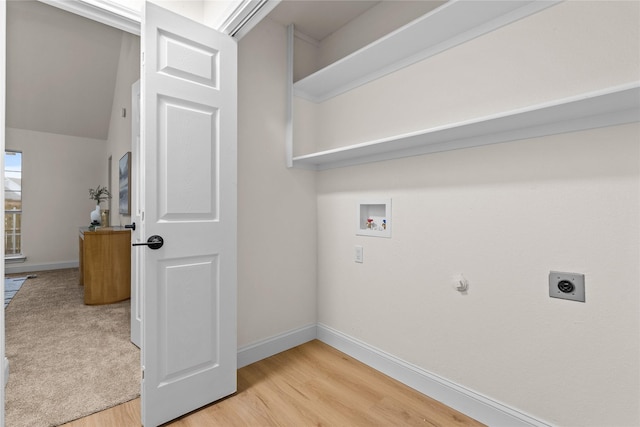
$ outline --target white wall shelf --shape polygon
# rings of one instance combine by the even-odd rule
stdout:
[[[321,102],[390,73],[434,55],[561,2],[561,0],[482,1],[451,0],[438,8],[340,60],[294,83],[295,95],[315,102]]]
[[[533,106],[405,134],[320,152],[294,157],[292,166],[306,169],[323,170],[360,164],[451,150],[525,139],[623,124],[640,121],[640,81],[628,84]]]

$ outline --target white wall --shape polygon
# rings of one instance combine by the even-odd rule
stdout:
[[[6,148],[23,152],[23,224],[22,249],[27,258],[25,263],[7,264],[7,271],[28,271],[75,266],[78,262],[78,227],[90,224],[89,214],[96,204],[89,198],[88,189],[107,184],[108,157],[113,156],[111,190],[113,195],[111,224],[118,225],[128,223],[128,218],[121,219],[118,213],[118,160],[127,151],[131,151],[131,84],[139,78],[139,37],[123,33],[108,141],[9,128],[7,129]],[[127,118],[121,118],[121,107],[127,108]],[[104,202],[100,205],[105,209],[109,205]]]
[[[286,28],[265,19],[239,42],[238,155],[238,345],[241,347],[278,334],[316,323],[316,207],[315,176],[313,172],[287,169],[285,161],[286,89]]]
[[[631,426],[639,423],[639,269],[639,126],[630,125],[424,156],[319,173],[318,186],[319,322],[468,388],[554,424],[580,426]],[[355,236],[355,204],[368,196],[392,197],[393,238],[389,239]],[[586,277],[586,304],[548,298],[548,275],[550,270],[584,273]],[[462,272],[471,284],[467,296],[453,290],[451,277]],[[364,247],[364,264],[353,263],[354,244]]]
[[[22,249],[27,258],[25,263],[7,265],[6,271],[33,271],[30,267],[35,266],[40,269],[47,267],[59,268],[59,264],[70,266],[78,263],[78,227],[89,224],[91,211],[95,206],[95,202],[89,198],[88,190],[106,181],[105,141],[17,129],[6,128],[6,149],[23,152],[23,222]]]
[[[111,170],[112,181],[108,184],[112,195],[111,203],[110,224],[115,226],[130,224],[130,215],[119,215],[119,161],[124,154],[132,151],[132,122],[133,112],[131,102],[131,85],[140,78],[140,37],[122,32],[122,42],[112,108],[107,145],[107,153],[105,161],[105,166],[110,155],[112,159]],[[122,117],[122,108],[126,109],[126,117]],[[102,203],[103,209],[108,208],[108,203]]]
[[[294,51],[293,80],[295,82],[311,74],[319,69],[318,63],[320,52],[320,44],[308,37],[302,37],[294,31]]]
[[[638,263],[640,255],[640,127],[634,124],[318,172],[318,320],[329,327],[546,422],[565,426],[640,425],[640,269]],[[488,114],[639,80],[639,2],[566,2],[317,106],[317,148],[326,149]],[[392,197],[393,237],[388,239],[355,236],[355,205],[360,199],[375,196]],[[586,304],[548,298],[548,276],[550,269],[586,274]],[[468,295],[461,295],[451,287],[451,276],[461,272],[471,281]],[[364,264],[353,263],[354,244],[364,246]]]

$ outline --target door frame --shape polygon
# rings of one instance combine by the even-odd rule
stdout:
[[[136,35],[141,35],[141,12],[122,6],[108,0],[37,0],[41,2]],[[216,29],[237,39],[244,36],[274,8],[282,0],[234,0],[233,4],[222,13],[228,16],[224,16],[217,22],[225,24],[225,28]],[[4,152],[6,145],[5,139],[6,117],[6,6],[7,0],[0,0],[0,28],[5,28],[0,33],[0,69],[3,73],[0,77],[0,149]],[[5,357],[5,320],[3,311],[0,322],[0,427],[4,426],[5,416],[5,386],[9,373],[9,366]],[[1,174],[4,179],[4,155],[0,161]],[[0,246],[0,255],[4,260],[4,245]],[[4,201],[4,185],[0,189],[0,196]],[[0,274],[4,276],[4,263],[0,264]],[[0,233],[4,235],[4,221],[0,226]],[[235,25],[228,25],[233,16]],[[153,1],[162,5],[162,0]],[[5,292],[3,283],[1,291]]]
[[[129,8],[109,0],[38,0],[38,1],[122,30],[139,36],[141,32],[141,11]],[[245,35],[270,12],[279,4],[281,0],[232,0],[230,5],[222,11],[213,28],[220,32],[231,36],[239,40]],[[153,0],[152,2],[162,6],[164,0]]]
[[[0,69],[2,73],[0,76],[0,148],[3,154],[6,147],[5,139],[6,95],[6,30],[0,32]],[[5,322],[4,309],[0,318],[0,360],[2,363],[2,368],[0,368],[0,426],[5,426],[5,386],[8,379],[9,369],[8,361],[5,356]],[[0,0],[0,28],[6,28],[6,0]],[[0,161],[0,165],[3,180],[4,182],[4,154]],[[0,233],[4,236],[5,232],[4,221],[0,221]],[[0,245],[0,255],[4,261],[5,255],[4,245]],[[0,266],[0,274],[4,278],[5,268],[3,261]],[[0,189],[0,195],[4,201],[4,184]],[[4,281],[1,289],[4,294]]]

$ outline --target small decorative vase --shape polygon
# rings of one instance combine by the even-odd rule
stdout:
[[[90,216],[92,225],[93,224],[100,224],[101,217],[100,206],[101,205],[97,205],[95,209],[95,210],[92,211]]]
[[[109,211],[110,210],[106,209],[102,211],[101,216],[101,225],[104,227],[109,227]]]

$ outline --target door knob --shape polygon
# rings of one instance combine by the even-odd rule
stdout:
[[[126,225],[123,227],[127,229],[132,229],[134,232],[136,229],[136,225],[134,221],[132,224]]]
[[[155,250],[161,248],[163,245],[164,241],[162,237],[158,235],[153,235],[148,238],[147,242],[141,243],[133,243],[132,246],[147,246],[151,249]]]

